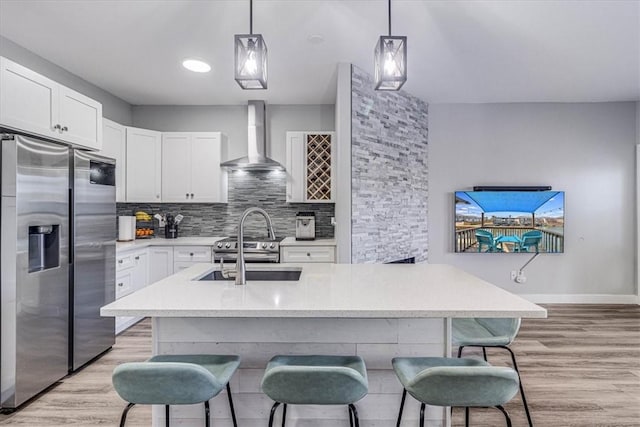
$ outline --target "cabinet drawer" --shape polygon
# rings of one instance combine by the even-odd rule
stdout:
[[[133,291],[132,282],[133,268],[132,270],[118,274],[116,277],[116,281],[115,298],[116,300],[129,294]]]
[[[212,254],[211,247],[205,246],[187,246],[183,247],[176,246],[174,249],[174,261],[179,262],[211,262],[212,258]]]
[[[299,262],[320,262],[331,263],[335,262],[335,246],[296,246],[294,247],[282,247],[282,262],[286,263],[290,262],[294,263]]]
[[[128,253],[116,256],[116,272],[119,272],[131,267],[134,265],[134,257],[135,253],[134,252],[130,252]]]
[[[174,273],[178,273],[178,272],[188,268],[192,266],[193,265],[197,264],[197,262],[174,262],[173,268],[174,272]]]

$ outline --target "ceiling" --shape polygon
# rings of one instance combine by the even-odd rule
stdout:
[[[237,0],[222,1],[126,0],[0,0],[0,34],[37,54],[134,105],[161,104],[186,105],[235,105],[257,98],[280,104],[335,103],[336,63],[349,61],[373,74],[373,49],[378,37],[387,33],[387,1],[254,0],[254,32],[263,34],[269,50],[269,89],[265,91],[242,91],[233,79],[233,34],[248,33],[249,2]],[[640,0],[530,1],[441,1],[393,0],[392,5],[392,34],[408,36],[408,80],[403,89],[431,103],[537,102],[578,102],[640,100]],[[182,59],[194,56],[208,61],[214,69],[208,74],[196,74],[181,68]],[[324,40],[318,43],[308,38],[318,34]]]

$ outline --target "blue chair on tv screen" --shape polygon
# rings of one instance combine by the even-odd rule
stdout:
[[[488,231],[484,230],[476,230],[475,233],[476,238],[478,247],[478,252],[482,252],[483,246],[486,246],[486,252],[501,252],[502,250],[496,246],[494,237],[492,233]]]
[[[529,248],[534,248],[536,253],[539,252],[539,246],[542,239],[542,232],[538,230],[535,230],[524,233],[521,238],[521,242],[514,249],[519,252],[529,252]]]

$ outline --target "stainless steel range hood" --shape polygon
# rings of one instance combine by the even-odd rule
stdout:
[[[279,163],[271,159],[266,156],[266,137],[265,114],[265,101],[248,101],[248,154],[247,156],[231,160],[221,163],[221,167],[232,169],[255,170],[284,170],[285,168]]]

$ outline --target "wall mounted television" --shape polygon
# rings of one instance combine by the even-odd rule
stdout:
[[[563,191],[455,191],[455,253],[564,253],[564,201],[565,195]]]

